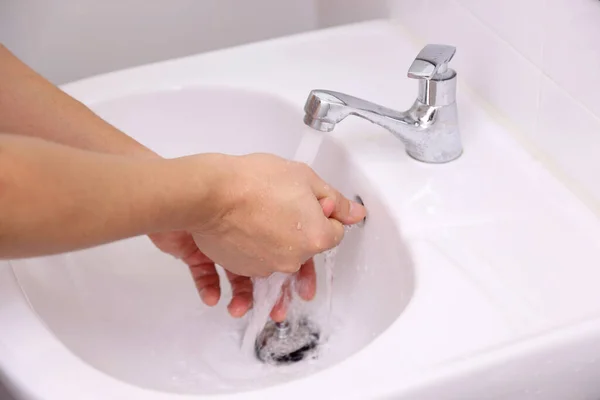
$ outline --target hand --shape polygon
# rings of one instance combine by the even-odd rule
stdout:
[[[267,276],[274,272],[295,273],[315,255],[336,246],[344,236],[343,224],[356,224],[364,218],[366,212],[363,206],[347,199],[327,184],[307,165],[289,161],[269,154],[252,154],[240,157],[224,156],[211,159],[211,170],[214,176],[210,191],[212,198],[204,203],[210,210],[202,209],[202,214],[211,216],[189,230],[198,246],[208,257],[234,274],[245,276]]]
[[[202,301],[209,306],[215,306],[220,299],[221,291],[219,277],[214,263],[199,250],[193,239],[192,235],[185,231],[176,231],[154,234],[149,236],[153,243],[162,251],[182,260],[189,268]],[[251,279],[226,271],[227,276],[231,284],[233,297],[227,308],[232,317],[242,318],[253,305],[253,288]],[[309,301],[313,299],[316,291],[316,278],[313,260],[311,259],[303,265],[296,276],[298,293],[304,300]],[[271,313],[271,318],[275,321],[283,321],[286,316],[286,299],[289,295],[289,285],[286,285],[280,298]]]
[[[257,154],[243,157],[219,157],[209,165],[211,171],[227,173],[218,177],[217,184],[211,186],[211,210],[203,212],[214,216],[211,220],[200,225],[192,236],[187,230],[149,235],[151,240],[162,250],[182,260],[189,266],[202,300],[211,307],[219,301],[221,293],[219,278],[213,260],[217,260],[205,254],[209,251],[219,256],[232,286],[233,297],[227,308],[233,317],[242,317],[252,306],[252,283],[248,276],[266,275],[276,271],[291,272],[280,267],[287,264],[286,257],[301,266],[294,277],[299,284],[295,285],[301,298],[309,301],[315,296],[316,282],[313,255],[338,243],[343,237],[343,228],[340,222],[350,224],[360,222],[365,216],[365,208],[348,200],[327,185],[306,165],[287,161],[274,156]],[[271,318],[276,321],[285,320],[287,301],[290,295],[290,287],[287,283],[282,289],[282,294],[271,312]],[[309,247],[316,240],[329,240],[319,246]]]

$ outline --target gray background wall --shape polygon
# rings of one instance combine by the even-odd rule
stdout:
[[[59,84],[86,77],[127,67],[290,34],[351,22],[387,16],[387,0],[201,0],[148,1],[144,0],[99,1],[93,0],[2,0],[0,4],[0,40],[23,60],[54,83]]]

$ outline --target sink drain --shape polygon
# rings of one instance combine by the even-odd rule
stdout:
[[[317,327],[310,321],[306,318],[302,318],[294,323],[288,321],[278,322],[269,321],[257,338],[255,344],[255,353],[258,359],[267,364],[279,365],[299,362],[305,359],[316,358],[320,335]]]

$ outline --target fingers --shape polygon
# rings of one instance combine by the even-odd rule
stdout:
[[[309,301],[313,299],[316,293],[316,275],[314,261],[312,258],[304,264],[303,264],[296,276],[296,289],[300,297],[304,300]]]
[[[335,247],[340,243],[344,236],[344,225],[338,220],[329,216],[334,210],[333,202],[329,199],[321,199],[320,201],[321,207],[326,218],[322,219],[319,217],[312,222],[311,229],[308,233],[309,244],[307,248],[306,247],[305,259]],[[286,272],[298,272],[299,269],[292,271],[283,271]]]
[[[365,207],[358,203],[350,200],[345,197],[340,193],[332,189],[327,198],[326,196],[327,202],[333,203],[333,211],[330,215],[330,218],[334,218],[343,224],[348,225],[356,224],[364,219],[366,215],[366,211]]]
[[[221,297],[220,280],[215,265],[206,255],[199,250],[193,238],[188,232],[183,231],[179,231],[152,235],[150,238],[158,248],[180,259],[187,264],[189,268],[199,294],[203,302],[209,306],[213,306],[217,304]],[[232,299],[228,306],[229,313],[234,317],[243,317],[252,306],[252,283],[249,278],[240,276],[227,271],[227,276],[231,283],[233,295]]]
[[[328,218],[332,218],[346,225],[356,224],[364,219],[366,215],[366,211],[365,207],[358,203],[350,200],[345,197],[339,192],[331,187],[323,181],[315,174],[314,181],[311,185],[314,193],[318,198],[324,213]]]
[[[200,297],[205,304],[209,306],[213,306],[217,304],[220,298],[221,293],[218,274],[215,267],[214,263],[207,258],[200,250],[198,250],[183,260],[188,265]]]
[[[149,235],[149,237],[154,244],[162,251],[171,255],[179,259],[183,259],[191,255],[195,252],[198,248],[194,241],[192,236],[187,231],[172,231],[170,232],[162,232]]]
[[[308,302],[313,299],[316,293],[316,275],[314,261],[311,259],[304,264],[303,264],[300,270],[292,279],[295,279],[295,287],[300,297]],[[287,280],[285,284],[283,285],[279,299],[273,308],[270,314],[271,319],[276,322],[280,322],[286,319],[289,304],[292,296],[291,289],[290,280]]]
[[[319,200],[319,202],[322,208],[324,214],[328,219],[334,211],[335,209],[335,201],[334,201],[330,198],[324,197]]]
[[[290,299],[291,299],[290,281],[288,278],[282,287],[280,296],[277,302],[273,308],[270,314],[271,319],[276,322],[281,322],[285,320]]]
[[[226,271],[227,276],[231,284],[232,290],[232,299],[227,307],[231,316],[238,318],[243,317],[253,305],[253,287],[251,279],[247,277],[234,274],[228,271]]]

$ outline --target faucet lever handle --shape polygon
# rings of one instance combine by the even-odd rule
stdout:
[[[421,50],[413,62],[408,71],[408,77],[415,79],[422,79],[431,80],[436,74],[446,72],[448,64],[451,60],[456,52],[456,48],[448,45],[434,44],[428,44]]]

